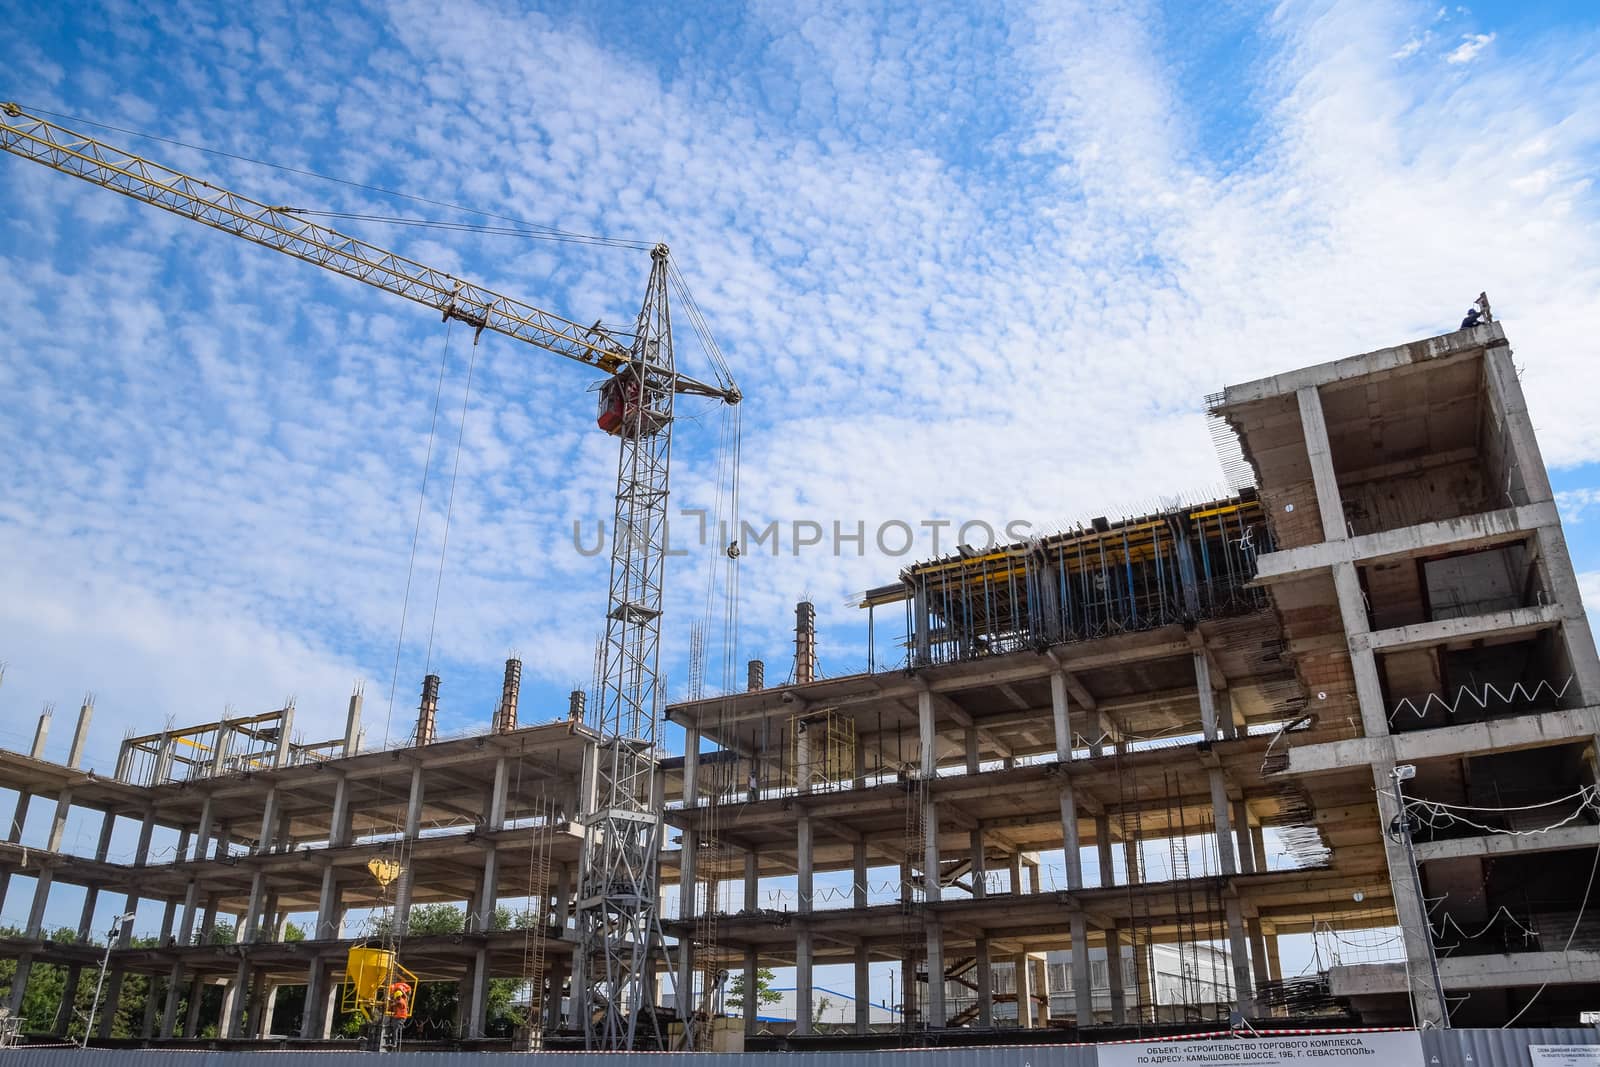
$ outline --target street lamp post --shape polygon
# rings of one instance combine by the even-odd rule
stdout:
[[[86,1048],[93,1031],[95,1018],[107,968],[109,963],[109,956],[115,943],[121,932],[124,923],[136,918],[136,913],[127,913],[114,919],[108,938],[90,1008],[85,1032],[81,1044],[81,1048]]]

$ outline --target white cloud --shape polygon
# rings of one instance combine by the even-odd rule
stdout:
[[[1389,58],[1397,60],[1407,59],[1419,52],[1426,42],[1426,38],[1430,35],[1413,36],[1407,40],[1405,44],[1391,54]]]
[[[1495,40],[1496,34],[1488,34],[1471,34],[1463,35],[1463,43],[1458,46],[1446,56],[1446,61],[1457,66],[1474,61],[1484,49]]]
[[[1577,525],[1583,521],[1590,509],[1600,506],[1600,488],[1582,488],[1573,490],[1556,492],[1555,498],[1563,523],[1570,525]]]
[[[103,89],[81,84],[65,109],[302,165],[584,231],[668,238],[744,388],[743,509],[750,520],[1080,519],[1219,480],[1199,406],[1217,386],[1452,328],[1469,298],[1487,287],[1517,346],[1547,459],[1569,465],[1600,458],[1587,320],[1600,295],[1593,192],[1595,42],[1576,34],[1451,86],[1386,56],[1421,15],[1374,3],[1273,17],[1240,109],[1186,92],[1171,50],[1185,35],[1141,5],[1085,5],[999,26],[961,7],[885,17],[769,6],[736,23],[685,14],[668,56],[499,2],[440,5],[415,0],[357,18],[305,15],[303,25],[241,13],[199,21],[174,8],[141,30],[155,39],[112,63]],[[442,340],[436,319],[384,296],[12,160],[0,168],[10,207],[0,227],[0,288],[12,297],[0,357],[0,431],[12,445],[0,477],[0,533],[30,573],[0,577],[6,712],[94,686],[128,723],[210,717],[222,700],[262,707],[289,692],[335,716],[357,672],[386,700]],[[454,722],[486,722],[502,654],[523,651],[535,716],[588,679],[607,571],[567,548],[572,521],[608,514],[616,453],[593,428],[581,371],[487,337],[477,362],[433,653]],[[642,291],[645,257],[625,250],[377,229],[370,236],[576,318],[627,321]],[[823,611],[825,665],[860,662],[863,620],[840,605],[849,592],[891,580],[905,559],[750,555],[742,563],[741,649],[785,673],[794,599],[809,590]],[[467,347],[455,333],[396,696],[396,719],[409,715],[424,660]],[[158,153],[272,201],[409,215],[425,208],[164,147]],[[688,407],[675,442],[675,501],[709,505],[715,494],[716,414]],[[706,564],[674,565],[666,640],[679,694],[688,621],[703,609]],[[1206,139],[1207,120],[1249,124],[1247,152],[1223,158]],[[185,88],[165,95],[137,57],[168,52]],[[93,598],[143,626],[108,637]],[[113,86],[147,84],[154,99],[132,102]]]

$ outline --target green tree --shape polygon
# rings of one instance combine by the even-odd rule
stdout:
[[[757,971],[756,980],[756,1001],[757,1011],[762,1006],[780,1002],[783,996],[771,988],[776,974],[770,969],[762,968]],[[745,975],[741,972],[734,975],[730,981],[726,995],[726,1002],[730,1009],[742,1011],[745,1003]]]
[[[454,981],[431,982],[421,981],[414,993],[412,1018],[406,1029],[417,1036],[430,1037],[457,1033],[460,1004],[459,984]],[[524,983],[513,979],[490,979],[487,991],[485,1032],[492,1036],[509,1036],[513,1028],[522,1022],[522,1012],[514,1003]],[[407,938],[459,934],[464,931],[466,917],[463,909],[448,903],[414,906],[407,924]],[[358,1014],[350,1013],[336,1020],[334,1032],[351,1037],[360,1035],[363,1021]],[[496,931],[519,928],[518,917],[504,907],[496,909],[493,927]],[[392,928],[392,917],[387,914],[376,918],[372,925],[373,937],[381,940]],[[400,963],[404,963],[405,948],[403,940],[400,946]]]

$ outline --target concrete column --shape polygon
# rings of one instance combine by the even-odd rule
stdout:
[[[931,779],[935,776],[937,768],[936,751],[937,738],[932,693],[926,688],[918,693],[917,700],[918,708],[920,767],[922,778]]]
[[[1135,941],[1134,948],[1136,990],[1139,1009],[1137,1018],[1158,1021],[1158,1009],[1151,971],[1151,952],[1148,944],[1141,944]]]
[[[345,847],[350,843],[351,831],[351,816],[349,802],[350,786],[347,775],[342,773],[338,776],[330,819],[328,843],[330,847]]]
[[[275,1010],[278,988],[278,983],[257,983],[265,986],[264,990],[258,990],[257,999],[259,1006],[258,1018],[252,1020],[258,1038],[263,1039],[270,1036],[272,1019]]]
[[[338,934],[337,925],[340,891],[335,867],[330,863],[323,868],[315,928],[311,934],[310,940],[333,940]]]
[[[64,989],[61,994],[52,1029],[52,1035],[58,1037],[64,1036],[69,1028],[72,1017],[82,973],[82,965],[72,963],[68,968]]]
[[[853,843],[852,865],[853,893],[853,908],[864,908],[868,906],[869,887],[867,849],[866,841],[863,837]]]
[[[1209,741],[1218,739],[1218,716],[1209,663],[1203,651],[1197,650],[1192,653],[1203,736]]]
[[[681,843],[679,899],[679,919],[684,922],[693,922],[697,916],[697,873],[698,831],[686,828],[682,832]],[[678,960],[676,990],[681,1012],[686,1013],[694,1006],[695,944],[692,936],[681,936],[678,941]]]
[[[493,842],[484,848],[483,867],[478,897],[478,908],[476,918],[476,927],[479,932],[487,932],[493,930],[497,910],[498,850]],[[541,913],[540,922],[544,921],[544,917]],[[547,891],[541,886],[541,892]]]
[[[422,768],[420,763],[411,766],[410,787],[405,826],[406,837],[413,841],[419,836],[424,792]],[[397,929],[402,932],[406,929],[411,909],[414,875],[410,865],[406,865],[398,880],[394,908],[394,916]]]
[[[179,997],[185,980],[185,966],[180,960],[173,964],[168,976],[158,1036],[163,1040],[171,1039],[175,1033]],[[71,999],[64,997],[64,1006],[71,1003]]]
[[[964,737],[965,763],[966,773],[970,775],[979,774],[981,767],[981,749],[978,731],[975,726],[970,726],[965,729]]]
[[[1246,919],[1246,932],[1249,943],[1253,978],[1257,991],[1271,980],[1261,921],[1257,918]],[[1266,1009],[1261,1007],[1261,1012],[1265,1014]]]
[[[1394,886],[1394,903],[1408,960],[1409,986],[1418,1027],[1447,1025],[1448,1017],[1431,980],[1432,931],[1423,907],[1411,885],[1411,861],[1402,842],[1385,832],[1380,835]],[[1386,829],[1398,815],[1392,791],[1392,761],[1372,765],[1372,774],[1377,795],[1380,823]]]
[[[686,807],[694,807],[698,802],[698,768],[700,752],[701,735],[698,728],[685,727],[685,748],[683,768],[682,790],[683,802]]]
[[[759,891],[759,853],[752,849],[744,852],[744,879],[743,912],[754,913],[760,910]]]
[[[241,959],[237,966],[234,978],[225,995],[222,1016],[226,1023],[225,1027],[219,1027],[219,1031],[229,1038],[239,1038],[244,1036],[244,1025],[250,981],[251,969],[247,960]]]
[[[359,751],[363,697],[363,690],[357,686],[350,699],[347,716],[347,722],[343,745],[343,755],[347,757],[354,755]]]
[[[207,855],[213,829],[214,815],[214,800],[208,791],[203,801],[199,822],[193,840],[192,850],[186,857],[191,860],[204,860]]]
[[[1264,828],[1259,826],[1250,826],[1249,833],[1251,850],[1254,856],[1255,870],[1263,872],[1270,870],[1264,836]]]
[[[278,741],[274,757],[274,767],[283,767],[289,763],[291,754],[291,743],[294,714],[294,709],[291,705],[284,708],[282,712]],[[272,992],[275,1000],[276,985]]]
[[[1030,1030],[1034,1027],[1034,1007],[1031,994],[1031,976],[1029,958],[1026,952],[1016,953],[1013,959],[1013,965],[1015,973],[1015,988],[1019,1027]]]
[[[1095,827],[1099,872],[1098,885],[1103,888],[1115,886],[1114,859],[1109,816],[1099,813],[1095,818]]]
[[[802,814],[797,819],[797,908],[800,913],[804,914],[812,911],[814,889],[813,884],[814,857],[813,852],[813,832],[809,815]]]
[[[988,938],[981,936],[975,939],[974,949],[976,960],[977,1007],[978,1013],[977,1024],[980,1029],[994,1029],[993,1000],[993,972],[990,946]]]
[[[1022,880],[1021,863],[1021,856],[1019,851],[1013,851],[1007,857],[1009,881],[1012,895],[1020,895],[1025,892]]]
[[[256,850],[259,855],[273,852],[278,820],[279,795],[277,784],[273,784],[269,788],[264,799],[263,812]]]
[[[1238,866],[1229,814],[1229,803],[1224,775],[1220,767],[1213,766],[1207,770],[1213,808],[1213,818],[1219,861],[1223,875],[1234,875],[1238,873]]]
[[[870,963],[870,953],[865,943],[858,943],[855,948],[854,971],[854,983],[853,987],[855,1002],[854,1032],[859,1035],[867,1034],[870,1030],[871,1014]]]
[[[570,865],[563,863],[557,867],[557,878],[555,908],[558,928],[565,931],[572,916],[572,870]]]
[[[1268,974],[1273,981],[1283,981],[1283,976],[1279,952],[1279,944],[1277,934],[1263,934]]]
[[[324,999],[322,1010],[321,1037],[325,1040],[331,1039],[334,1026],[341,1014],[341,993],[340,984],[332,980],[330,973],[327,993]]]
[[[939,825],[938,804],[930,797],[925,804],[924,868],[925,900],[930,903],[939,902],[942,898],[941,873],[941,862],[939,844]]]
[[[1255,1001],[1247,939],[1245,933],[1241,905],[1236,895],[1228,894],[1225,899],[1225,905],[1236,1010],[1247,1017],[1255,1014]]]
[[[1059,763],[1067,763],[1071,760],[1072,742],[1069,705],[1065,673],[1059,670],[1051,673],[1050,677],[1053,721],[1056,756]]]
[[[1031,982],[1036,997],[1035,1004],[1035,1028],[1049,1029],[1051,1021],[1051,992],[1049,980],[1049,973],[1044,958],[1030,959],[1030,966],[1033,971]]]
[[[1126,998],[1123,973],[1121,947],[1121,935],[1119,927],[1113,926],[1105,931],[1111,1022],[1117,1026],[1127,1023],[1126,1006]]]
[[[5,840],[12,843],[19,842],[25,825],[32,794],[26,790],[19,790],[16,805],[11,823],[7,829]],[[38,718],[29,758],[36,760],[43,760],[46,741],[54,712],[48,708]],[[3,902],[4,890],[0,884],[0,902]]]
[[[926,1018],[929,1029],[943,1029],[946,1023],[944,976],[945,966],[942,931],[942,926],[937,919],[925,922],[928,990]]]
[[[416,762],[411,769],[405,829],[406,836],[413,839],[419,836],[424,793],[422,764]]]
[[[250,943],[258,940],[258,930],[265,907],[267,886],[266,872],[258,870],[253,876],[246,912],[239,925],[237,932],[237,940],[241,943]]]
[[[306,989],[299,1036],[304,1040],[313,1040],[319,1037],[324,1023],[325,996],[326,984],[330,977],[326,962],[314,958],[308,966]]]
[[[1077,1027],[1081,1030],[1094,1024],[1092,974],[1089,949],[1086,918],[1080,910],[1075,910],[1069,918],[1072,943],[1072,958],[1071,963],[1074,985],[1075,1019]]]
[[[759,955],[753,944],[745,947],[743,979],[744,994],[742,1008],[744,1031],[747,1036],[753,1036],[757,1033],[759,1001],[758,993],[759,979]]]
[[[1131,885],[1140,884],[1142,876],[1139,845],[1137,839],[1133,838],[1124,839],[1124,857],[1127,882]]]
[[[566,958],[557,958],[550,961],[548,969],[550,977],[550,992],[545,1004],[544,1018],[547,1029],[554,1031],[562,1028],[564,1017],[562,1008],[563,990],[567,982],[569,967]]]
[[[496,760],[494,775],[488,807],[485,813],[485,826],[488,831],[498,831],[504,827],[506,820],[507,796],[509,785],[510,759],[502,756]]]
[[[1324,539],[1329,541],[1346,539],[1347,533],[1341,496],[1331,456],[1331,450],[1318,388],[1314,385],[1298,389],[1297,394],[1305,442],[1322,520]]]
[[[204,981],[197,977],[191,982],[184,1025],[184,1036],[188,1038],[196,1037],[199,1027],[199,1021],[204,989]]]
[[[986,860],[986,849],[983,831],[981,825],[969,831],[969,840],[972,894],[975,898],[982,899],[987,896],[986,879],[987,875]]]
[[[1234,836],[1235,848],[1240,870],[1246,874],[1256,873],[1255,853],[1252,844],[1248,808],[1242,800],[1232,803],[1232,828]]]
[[[1350,658],[1364,734],[1373,737],[1383,737],[1389,734],[1388,714],[1374,652],[1366,643],[1354,639],[1370,633],[1365,597],[1361,592],[1356,565],[1348,560],[1333,565],[1333,576],[1350,654]]]
[[[796,1036],[809,1036],[813,1031],[812,1021],[814,1009],[813,987],[813,937],[809,927],[803,926],[798,929],[796,936],[796,1020],[794,1032]]]
[[[1062,779],[1059,797],[1061,825],[1063,836],[1063,854],[1065,871],[1069,890],[1079,890],[1083,888],[1082,878],[1081,845],[1075,795],[1070,775]]]
[[[480,947],[475,951],[470,979],[469,994],[463,1006],[463,1029],[470,1040],[484,1037],[489,975],[489,956],[487,947]]]

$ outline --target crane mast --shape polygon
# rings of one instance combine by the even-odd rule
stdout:
[[[573,979],[573,1017],[584,1027],[587,1048],[631,1049],[645,1037],[638,1032],[641,1016],[650,1018],[650,1043],[660,1044],[652,1003],[656,959],[664,952],[658,905],[658,862],[663,824],[656,800],[660,627],[674,401],[678,394],[712,397],[734,405],[742,398],[732,382],[705,383],[678,373],[674,358],[669,299],[669,250],[656,244],[644,301],[630,339],[574,322],[300,217],[290,208],[263,204],[27,113],[14,103],[0,104],[0,149],[435,309],[448,319],[510,337],[607,372],[617,402],[619,450],[600,699],[590,718],[600,738],[585,774],[582,861],[576,910],[578,933]]]

